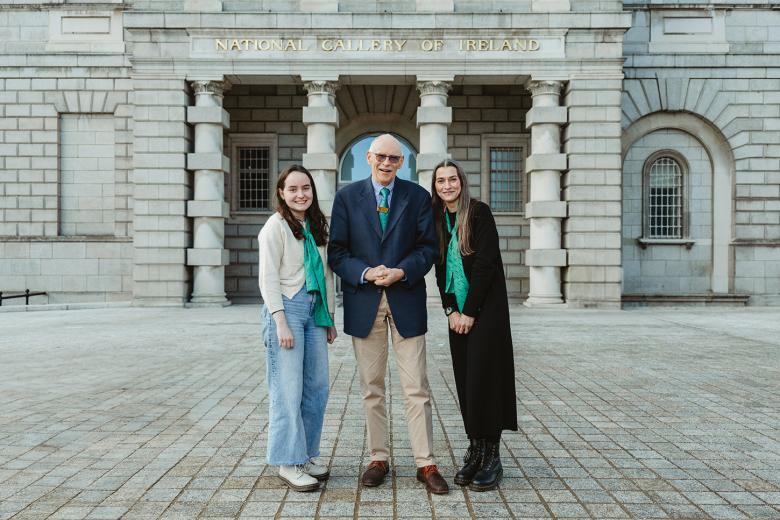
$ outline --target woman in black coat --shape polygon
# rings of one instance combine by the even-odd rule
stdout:
[[[499,455],[500,436],[503,430],[517,430],[517,419],[513,354],[506,286],[495,221],[487,204],[470,198],[467,181],[462,168],[454,161],[444,160],[434,170],[431,189],[435,224],[440,244],[440,256],[436,268],[436,277],[443,305],[449,321],[449,339],[458,397],[465,429],[471,443],[464,458],[465,464],[455,476],[455,482],[476,491],[494,489],[502,476],[502,468]]]

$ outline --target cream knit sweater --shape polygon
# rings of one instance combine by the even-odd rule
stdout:
[[[291,299],[305,284],[304,260],[304,251],[303,240],[296,240],[289,226],[278,212],[271,216],[261,230],[258,236],[259,262],[259,286],[263,300],[271,313],[283,310],[282,295]],[[327,255],[326,246],[318,246],[325,270],[328,309],[332,315],[335,311],[335,292],[334,276],[327,262]]]

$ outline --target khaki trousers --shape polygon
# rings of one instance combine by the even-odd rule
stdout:
[[[388,327],[392,336],[392,342],[401,384],[405,397],[405,410],[411,445],[417,468],[435,464],[433,453],[432,414],[430,392],[426,369],[425,335],[404,338],[398,333],[385,294],[383,290],[376,318],[369,335],[365,338],[352,337],[360,378],[371,460],[387,461],[389,456],[385,391],[385,380],[388,352]]]

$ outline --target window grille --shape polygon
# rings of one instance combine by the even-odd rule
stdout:
[[[269,209],[271,205],[270,196],[271,189],[270,152],[269,147],[240,147],[238,151],[238,200],[239,210],[254,210]]]
[[[490,200],[491,207],[494,211],[505,212],[521,211],[522,191],[522,156],[520,147],[490,147],[489,151],[490,155]]]
[[[683,233],[682,212],[683,214],[682,201],[683,186],[682,181],[682,170],[678,162],[670,157],[661,157],[652,163],[649,174],[648,205],[648,238],[682,238]]]

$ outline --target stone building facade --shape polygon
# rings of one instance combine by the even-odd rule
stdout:
[[[321,202],[328,210],[336,189],[368,172],[354,161],[371,135],[388,130],[401,137],[414,161],[409,177],[429,187],[433,164],[448,156],[464,165],[474,194],[490,203],[495,212],[511,296],[531,306],[615,307],[627,302],[780,304],[780,11],[774,2],[607,0],[291,0],[44,0],[0,2],[0,292],[46,291],[35,303],[122,302],[137,305],[217,305],[257,301],[257,233],[272,210],[274,175],[288,164],[302,163],[314,173]]]

